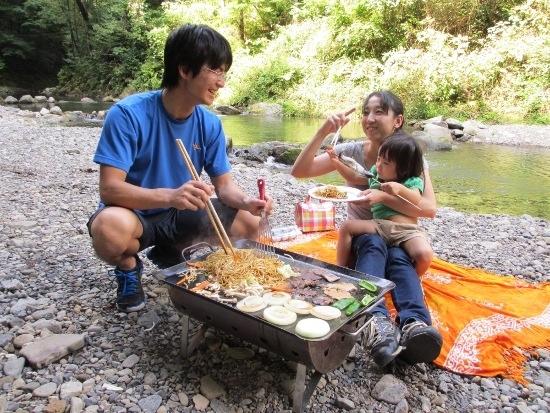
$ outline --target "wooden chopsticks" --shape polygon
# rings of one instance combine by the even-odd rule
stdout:
[[[236,254],[230,241],[209,197],[206,202],[207,206],[207,212],[210,220],[217,234],[225,253],[229,255],[230,251],[236,258]],[[180,139],[176,139],[176,142],[181,152],[187,167],[192,176],[193,180],[200,181],[200,177],[197,172],[185,147]]]
[[[335,133],[331,141],[330,146],[333,147],[337,144],[340,137],[340,133],[341,133],[342,126],[340,126]]]

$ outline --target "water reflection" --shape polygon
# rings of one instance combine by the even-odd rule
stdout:
[[[475,213],[521,215],[526,214],[550,220],[550,150],[539,148],[522,148],[503,146],[462,143],[454,146],[452,151],[444,152],[429,152],[427,156],[438,205],[451,207],[461,211]],[[326,183],[343,183],[338,174],[332,174],[325,179]]]

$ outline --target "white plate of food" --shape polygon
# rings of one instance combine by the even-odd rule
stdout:
[[[309,189],[308,194],[312,197],[321,200],[337,202],[347,202],[359,200],[363,199],[365,197],[360,196],[361,190],[352,187],[331,185],[326,185],[324,186],[316,187]]]

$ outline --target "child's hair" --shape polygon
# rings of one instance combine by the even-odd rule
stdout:
[[[415,176],[421,176],[424,170],[423,163],[423,155],[421,146],[414,138],[402,130],[397,130],[383,141],[379,149],[378,155],[384,157],[390,161],[396,163],[397,182],[403,182],[408,179]]]

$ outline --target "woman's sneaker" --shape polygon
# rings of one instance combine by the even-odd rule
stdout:
[[[409,364],[425,363],[432,362],[440,355],[443,342],[442,336],[438,330],[432,326],[428,326],[425,322],[415,320],[409,323],[405,324],[402,330],[401,345],[404,348],[399,357]]]
[[[397,357],[401,351],[401,347],[399,343],[400,339],[400,334],[399,330],[391,321],[387,316],[379,312],[375,312],[372,320],[367,330],[363,336],[362,344],[365,349],[370,349],[370,353],[373,360],[380,368],[384,367]]]
[[[126,312],[133,312],[141,310],[146,305],[146,298],[141,283],[141,279],[143,272],[143,265],[139,257],[136,254],[136,267],[130,270],[124,271],[118,268],[108,271],[109,275],[116,277],[117,287],[117,292],[116,305],[119,310]]]

